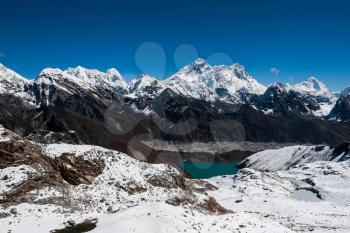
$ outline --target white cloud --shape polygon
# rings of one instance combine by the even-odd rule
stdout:
[[[270,69],[270,73],[277,75],[281,72],[280,71],[277,67],[271,67]]]

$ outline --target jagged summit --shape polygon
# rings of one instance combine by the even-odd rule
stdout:
[[[302,82],[298,83],[294,85],[290,85],[290,88],[302,93],[310,94],[316,96],[320,96],[332,99],[333,98],[335,97],[333,93],[330,91],[326,85],[315,77],[313,75],[306,80]]]
[[[244,102],[241,97],[241,93],[261,95],[266,90],[265,86],[261,84],[251,77],[243,66],[239,64],[234,64],[230,66],[220,65],[222,66],[211,66],[204,60],[198,57],[195,61],[181,69],[176,73],[164,81],[164,85],[179,93],[195,98],[203,99],[211,102],[220,100],[221,101],[225,101],[231,103]]]
[[[267,87],[260,83],[250,75],[244,66],[238,63],[230,65],[218,65],[212,66],[202,58],[198,58],[165,80],[159,80],[144,73],[127,84],[124,79],[117,69],[111,68],[104,72],[94,69],[90,69],[79,66],[63,70],[56,68],[47,68],[42,70],[40,74],[34,81],[26,79],[1,64],[0,67],[0,77],[2,77],[0,89],[3,93],[17,93],[19,97],[25,95],[27,99],[33,99],[30,95],[38,95],[37,89],[35,94],[31,94],[33,84],[38,89],[40,85],[51,85],[63,91],[67,91],[71,94],[83,89],[89,95],[104,93],[103,96],[110,96],[112,93],[125,95],[129,98],[145,98],[149,101],[159,95],[167,88],[177,93],[185,96],[204,100],[209,102],[238,103],[252,104],[256,107],[260,106],[265,111],[270,112],[274,105],[282,101],[279,106],[286,104],[286,110],[295,108],[295,106],[290,106],[292,98],[294,103],[298,103],[299,108],[305,108],[304,114],[309,114],[321,117],[328,115],[335,104],[338,97],[328,89],[326,85],[315,77],[311,77],[304,81],[296,84],[289,84],[275,83]],[[256,98],[267,93],[263,98]],[[349,93],[350,89],[342,92]],[[259,103],[263,100],[263,104]]]
[[[106,72],[106,73],[110,78],[111,76],[111,81],[115,82],[116,80],[124,82],[126,81],[124,79],[118,70],[114,68],[109,68]]]
[[[204,59],[198,58],[190,64],[184,67],[177,72],[173,75],[168,78],[167,80],[171,80],[176,79],[182,80],[188,82],[194,82],[198,81],[198,78],[199,76],[207,71],[211,70],[212,68]]]
[[[31,82],[27,79],[23,77],[14,71],[8,68],[4,65],[1,62],[0,64],[0,77],[9,81],[14,82],[28,83]]]
[[[89,69],[79,66],[78,66],[74,68],[68,68],[65,72],[73,76],[80,78],[80,79],[89,80],[103,79],[107,80],[111,82],[125,82],[119,71],[114,68],[109,69],[105,72],[100,71],[96,69]]]
[[[58,74],[63,73],[64,71],[58,68],[45,68],[40,72],[38,77],[42,76],[43,75]]]
[[[192,63],[199,64],[204,64],[202,63],[207,64],[208,64],[205,60],[201,58],[196,58],[198,59],[194,59],[196,60]]]
[[[152,98],[159,94],[164,88],[164,86],[162,82],[151,76],[147,74],[140,74],[137,79],[132,80],[129,84],[130,88],[130,97],[152,97]]]

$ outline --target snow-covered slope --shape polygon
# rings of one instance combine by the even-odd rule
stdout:
[[[350,160],[350,150],[349,143],[343,143],[334,148],[324,145],[312,146],[292,146],[274,150],[267,150],[256,153],[250,156],[240,163],[240,167],[244,167],[251,168],[255,170],[264,171],[272,171],[285,170],[297,165],[302,165],[306,163],[317,161],[341,161]]]
[[[90,230],[103,233],[119,231],[124,232],[149,232],[153,233],[178,232],[241,232],[292,232],[277,223],[256,218],[247,213],[233,213],[226,210],[216,203],[215,199],[207,194],[207,190],[212,190],[216,188],[204,181],[186,179],[179,171],[167,165],[154,165],[137,161],[122,153],[88,145],[52,144],[44,146],[22,139],[17,135],[0,127],[0,149],[1,158],[11,162],[1,165],[0,178],[0,217],[1,232],[47,232],[57,229],[77,230],[80,226]]]
[[[79,229],[88,229],[92,232],[111,233],[117,230],[124,233],[133,232],[167,233],[184,232],[190,233],[205,232],[227,232],[264,233],[275,232],[279,233],[312,231],[319,233],[348,232],[350,228],[349,198],[350,188],[350,161],[336,162],[322,161],[297,165],[287,171],[267,172],[259,172],[248,168],[242,169],[237,175],[211,178],[207,181],[191,179],[187,179],[174,168],[162,164],[154,165],[135,160],[122,153],[88,145],[50,144],[45,146],[25,140],[0,126],[0,156],[8,162],[1,165],[0,176],[0,232],[47,232],[57,229],[64,229],[68,232],[75,232]]]
[[[297,91],[305,95],[308,95],[316,97],[316,99],[320,107],[320,109],[312,113],[316,116],[323,116],[321,117],[327,116],[335,105],[337,100],[337,98],[335,94],[329,90],[327,86],[322,82],[315,77],[311,77],[306,80],[306,81],[293,85],[289,85],[289,88],[293,90]]]
[[[12,70],[6,67],[0,63],[0,95],[13,95],[24,100],[25,101],[30,104],[35,105],[35,100],[32,94],[31,93],[32,81],[29,80],[23,77]]]
[[[75,68],[69,68],[64,72],[78,78],[79,79],[84,80],[84,82],[89,84],[89,85],[93,87],[96,86],[111,86],[115,88],[115,90],[121,93],[127,93],[129,88],[128,84],[125,81],[119,72],[114,68],[108,69],[105,73],[95,69],[87,69],[80,66],[79,66]]]
[[[318,161],[320,162],[308,163],[285,171],[271,172],[261,172],[250,169],[243,169],[237,174],[233,176],[217,177],[208,180],[219,189],[209,192],[209,194],[215,196],[219,203],[224,207],[240,213],[242,212],[251,214],[259,219],[268,220],[282,225],[295,232],[338,233],[347,233],[350,229],[350,214],[349,210],[350,202],[349,196],[350,192],[350,161],[340,162]]]
[[[131,82],[131,92],[133,96],[141,97],[144,96],[150,96],[149,92],[151,91],[153,97],[161,93],[166,87],[177,93],[187,96],[212,102],[219,101],[230,103],[234,103],[247,102],[251,95],[260,95],[266,90],[265,86],[261,84],[250,76],[242,65],[236,64],[229,66],[210,66],[207,62],[202,59],[198,59],[181,69],[176,73],[163,81],[157,81],[153,78],[146,75],[139,78]]]
[[[76,88],[88,90],[99,90],[106,89],[104,90],[127,92],[129,87],[117,70],[113,69],[109,69],[106,73],[104,73],[95,69],[87,69],[79,66],[75,68],[68,68],[67,70],[63,71],[59,69],[46,68],[40,73],[38,78],[34,82],[39,84],[46,83],[53,83],[57,85],[67,83],[79,85]]]

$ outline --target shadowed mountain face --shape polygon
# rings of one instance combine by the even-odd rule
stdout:
[[[242,143],[246,141],[254,142],[297,143],[327,144],[335,145],[343,141],[349,140],[350,124],[320,120],[266,115],[248,105],[237,105],[221,103],[211,103],[177,94],[168,88],[157,97],[149,103],[151,113],[147,115],[133,110],[121,97],[110,100],[102,100],[92,95],[73,95],[65,97],[58,95],[56,99],[61,99],[47,106],[36,108],[26,105],[20,98],[1,97],[1,114],[0,122],[6,127],[24,135],[28,135],[39,130],[46,130],[56,132],[68,132],[73,130],[82,143],[98,145],[128,153],[133,156],[143,160],[163,162],[167,162],[167,154],[172,157],[174,152],[170,152],[165,148],[155,149],[142,142],[157,139],[174,143],[194,142],[198,141],[205,142],[215,142],[217,147],[221,142],[233,142]],[[224,151],[220,159],[225,161],[240,160],[258,150],[267,149],[260,147],[250,152],[244,149]],[[190,159],[201,155],[189,151],[181,151],[179,157],[170,159],[173,162]],[[208,155],[208,158],[216,160],[216,156]],[[161,153],[161,159],[156,159]]]
[[[160,118],[159,122],[165,118],[169,128],[175,128],[180,124],[177,130],[187,130],[185,135],[177,135],[163,132],[163,137],[168,137],[172,140],[215,141],[244,141],[267,142],[271,141],[278,142],[322,143],[334,145],[349,137],[348,130],[350,125],[346,124],[313,119],[298,118],[266,115],[248,105],[234,105],[218,103],[212,103],[190,98],[175,94],[169,90],[166,90],[152,102],[151,108]]]
[[[350,119],[350,95],[348,94],[346,95],[342,95],[338,100],[335,106],[330,113],[328,117],[330,119],[335,119],[339,121],[349,121]]]

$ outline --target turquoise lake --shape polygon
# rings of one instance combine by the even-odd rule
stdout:
[[[183,162],[177,164],[188,174],[194,178],[201,179],[205,179],[210,178],[215,176],[228,175],[232,175],[238,173],[237,164],[233,162],[201,162]]]

